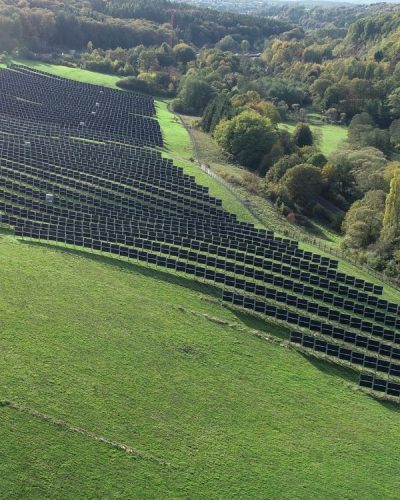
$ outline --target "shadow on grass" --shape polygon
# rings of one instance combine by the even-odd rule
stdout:
[[[7,236],[12,235],[14,234],[14,230],[11,228],[3,226],[0,225],[0,236],[4,235]]]
[[[300,354],[312,364],[316,368],[323,373],[335,377],[339,377],[348,382],[358,386],[359,378],[359,373],[354,371],[349,367],[335,364],[334,362],[330,360],[320,359],[302,352]],[[380,399],[377,394],[363,392],[363,394],[381,405],[388,410],[396,413],[400,413],[400,404],[397,402],[388,400]]]
[[[368,397],[372,398],[375,402],[377,402],[386,409],[394,413],[400,414],[400,404],[396,402],[392,401],[385,400],[379,399],[373,395],[368,393]]]
[[[290,337],[290,330],[284,326],[268,321],[267,317],[264,319],[260,317],[254,315],[246,311],[233,308],[229,308],[231,311],[238,319],[241,322],[249,328],[258,330],[274,336],[283,340],[289,341]]]
[[[174,271],[170,272],[156,269],[145,264],[141,264],[105,255],[96,254],[89,251],[59,246],[45,243],[19,240],[22,245],[42,247],[47,248],[57,252],[83,257],[89,260],[105,264],[106,265],[115,267],[124,272],[138,274],[153,279],[176,285],[208,295],[213,297],[220,298],[221,294],[221,289],[205,283],[202,283],[193,279],[182,276],[178,274]]]
[[[358,385],[359,374],[349,367],[344,366],[336,364],[333,360],[319,358],[300,352],[301,355],[311,364],[321,372],[330,376],[339,377],[347,381]]]

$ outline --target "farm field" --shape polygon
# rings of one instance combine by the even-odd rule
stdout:
[[[311,359],[295,351],[253,336],[251,332],[279,334],[276,326],[227,309],[209,299],[213,289],[187,279],[93,254],[23,242],[7,236],[0,237],[0,306],[2,322],[0,399],[24,407],[19,411],[3,405],[0,409],[2,450],[0,468],[2,498],[77,498],[119,497],[150,498],[213,498],[252,497],[309,498],[352,497],[352,491],[365,498],[396,498],[399,483],[396,465],[400,457],[397,444],[398,408],[372,399],[354,389],[355,375],[341,368]],[[72,425],[138,450],[141,456],[132,455],[69,429]],[[30,413],[34,410],[68,425],[58,425]]]

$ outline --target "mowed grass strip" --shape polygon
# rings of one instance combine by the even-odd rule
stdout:
[[[242,327],[255,327],[248,317],[207,299],[214,289],[187,279],[101,256],[21,242],[7,236],[0,238],[1,385],[0,400],[10,400],[110,439],[133,447],[174,465],[170,468],[137,458],[7,408],[0,408],[2,449],[7,451],[0,461],[1,497],[115,497],[127,495],[137,498],[321,498],[336,497],[395,498],[400,485],[396,467],[400,456],[396,438],[399,422],[398,408],[378,402],[353,389],[356,375],[320,361],[312,361],[293,350],[272,344],[228,326],[185,312],[182,308],[225,320]],[[257,323],[268,333],[269,324]]]

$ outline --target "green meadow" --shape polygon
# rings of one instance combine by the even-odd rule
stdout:
[[[6,235],[0,239],[1,384],[0,389],[0,442],[0,498],[377,498],[396,498],[400,484],[397,472],[400,453],[397,444],[398,408],[372,399],[355,389],[356,374],[304,356],[296,351],[264,339],[269,334],[286,336],[275,326],[221,306],[213,288],[178,276],[109,258],[70,249],[23,242]]]
[[[328,156],[342,145],[347,138],[347,134],[348,132],[346,127],[322,122],[321,117],[318,113],[308,113],[308,122],[321,151],[324,155]],[[296,124],[290,121],[280,124],[280,127],[291,132],[295,129]]]

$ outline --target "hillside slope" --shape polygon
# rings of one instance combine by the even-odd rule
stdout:
[[[253,327],[278,334],[277,328],[226,309],[210,299],[213,289],[180,277],[111,259],[58,247],[50,247],[18,241],[8,236],[0,238],[1,387],[0,398],[17,405],[19,409],[1,406],[0,496],[4,498],[88,498],[128,496],[132,498],[220,498],[245,497],[258,498],[325,498],[332,497],[395,498],[400,485],[397,472],[400,455],[397,445],[398,409],[378,402],[353,389],[354,376],[339,368],[305,358],[297,352],[250,335]],[[140,451],[133,455],[94,439],[97,435]],[[74,425],[95,435],[83,435],[67,428]],[[50,416],[47,420],[32,414],[32,410]],[[52,418],[66,423],[57,425]]]

